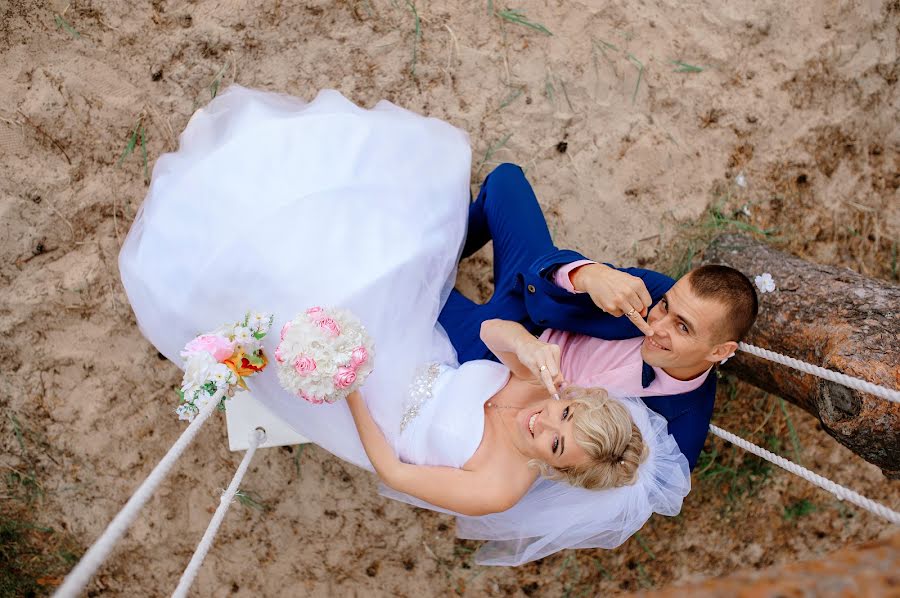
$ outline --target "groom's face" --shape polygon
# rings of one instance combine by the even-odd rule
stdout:
[[[727,356],[721,355],[722,340],[718,331],[719,325],[727,315],[727,307],[717,301],[699,297],[693,292],[688,274],[676,283],[650,312],[647,320],[654,332],[653,337],[645,337],[641,350],[642,357],[649,365],[669,369],[690,369],[708,365]]]

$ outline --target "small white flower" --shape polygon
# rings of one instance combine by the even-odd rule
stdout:
[[[747,186],[747,181],[743,171],[736,176],[735,181],[738,186],[742,188],[746,188]]]
[[[224,364],[218,364],[211,369],[209,380],[215,383],[217,389],[225,388],[230,385],[236,383],[236,377],[233,371]]]
[[[771,274],[766,272],[761,275],[757,275],[754,280],[757,287],[761,293],[772,292],[776,291],[776,286]]]
[[[253,312],[248,319],[248,327],[254,332],[262,334],[267,334],[271,326],[273,318],[272,314],[257,312]]]
[[[188,404],[183,404],[175,409],[175,413],[179,416],[179,420],[185,420],[191,422],[194,418],[196,414],[193,408]]]
[[[751,217],[751,212],[748,204],[744,204],[744,205],[741,210],[741,213],[745,215],[747,218]]]
[[[242,326],[236,326],[234,329],[234,336],[233,340],[239,345],[246,347],[254,341],[252,330],[250,328]]]

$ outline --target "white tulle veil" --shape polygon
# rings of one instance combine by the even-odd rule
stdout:
[[[487,540],[476,555],[476,563],[484,565],[517,565],[544,557],[566,548],[616,548],[643,526],[653,513],[669,516],[678,515],[684,498],[690,490],[690,470],[686,459],[667,430],[666,420],[645,406],[638,398],[619,398],[631,414],[649,448],[649,457],[638,467],[638,480],[634,485],[605,490],[589,490],[573,487],[563,482],[539,479],[516,505],[504,512],[474,517],[450,512],[382,485],[380,490],[383,495],[418,506],[457,515],[457,536],[464,539]]]

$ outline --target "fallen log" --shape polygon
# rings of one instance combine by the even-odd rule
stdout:
[[[738,269],[751,279],[765,272],[771,273],[777,287],[777,291],[759,294],[761,312],[745,342],[893,389],[900,387],[900,287],[886,281],[870,279],[848,269],[815,264],[777,250],[761,242],[741,235],[728,234],[717,237],[704,252],[703,264],[724,264]],[[830,435],[868,461],[879,466],[889,479],[900,479],[900,405],[739,351],[722,369],[756,386],[792,402],[817,417]]]
[[[813,560],[774,566],[760,570],[742,570],[717,579],[706,579],[659,590],[638,594],[644,598],[680,598],[686,596],[693,598],[717,598],[723,596],[731,596],[739,598],[774,598],[790,596],[896,596],[898,585],[896,572],[900,566],[900,533],[892,536],[869,542],[860,546],[844,549],[830,555]]]

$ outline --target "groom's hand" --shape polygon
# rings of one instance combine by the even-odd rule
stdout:
[[[595,304],[602,310],[616,317],[625,315],[647,336],[653,336],[652,329],[644,319],[653,300],[644,283],[640,278],[602,264],[597,263],[581,266],[569,274],[576,291],[588,293]]]

